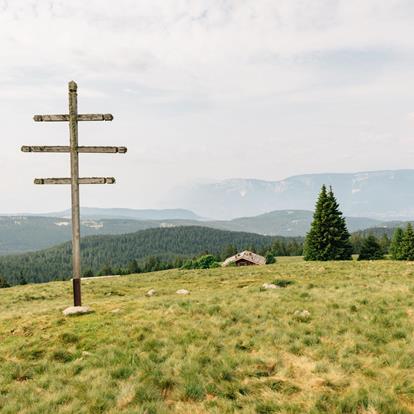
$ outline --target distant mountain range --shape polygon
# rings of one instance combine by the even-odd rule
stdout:
[[[275,211],[252,217],[244,217],[231,220],[202,221],[182,219],[140,220],[98,217],[117,217],[120,213],[117,208],[111,216],[111,209],[83,209],[83,212],[88,212],[90,216],[83,214],[81,221],[81,236],[123,234],[151,228],[170,228],[184,226],[202,226],[221,230],[238,231],[261,234],[261,235],[293,237],[304,236],[309,229],[313,214],[311,211],[301,210],[289,210]],[[0,255],[19,253],[44,249],[71,239],[71,221],[67,217],[66,212],[61,212],[60,217],[36,216],[0,216]],[[352,232],[374,227],[381,228],[395,226],[395,222],[391,224],[368,218],[347,217],[348,230]]]
[[[292,177],[279,181],[267,181],[252,179],[233,179],[190,186],[177,191],[168,204],[187,207],[182,209],[153,209],[95,208],[85,207],[81,209],[82,224],[81,229],[82,236],[129,233],[144,229],[198,225],[223,230],[251,232],[266,235],[293,236],[304,236],[309,228],[315,203],[322,184],[332,185],[341,209],[347,218],[348,229],[352,232],[371,228],[382,229],[392,229],[403,222],[414,219],[414,170],[398,170],[394,171],[377,171],[348,174],[311,174]],[[0,255],[40,250],[71,239],[70,220],[70,210],[50,213],[0,216]]]
[[[173,219],[196,220],[200,218],[192,211],[184,209],[139,209],[117,208],[104,208],[82,207],[81,210],[81,217],[84,218],[101,219],[105,218],[110,219],[121,219],[144,220],[156,220]],[[33,213],[21,214],[21,216],[35,216],[50,217],[71,218],[71,210],[67,209],[59,212],[43,213]]]
[[[354,173],[311,174],[295,176],[278,181],[266,181],[254,179],[232,179],[207,183],[196,184],[179,189],[168,200],[169,204],[179,205],[189,209],[204,217],[219,219],[227,219],[236,217],[253,216],[275,210],[313,210],[322,184],[332,185],[343,212],[346,216],[369,217],[381,220],[409,220],[414,218],[414,170],[396,170],[394,171],[377,171]]]

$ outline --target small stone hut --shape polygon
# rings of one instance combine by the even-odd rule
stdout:
[[[266,265],[266,259],[262,256],[246,250],[233,256],[228,258],[223,262],[222,266],[225,267],[229,265],[234,263],[237,266],[261,265]]]

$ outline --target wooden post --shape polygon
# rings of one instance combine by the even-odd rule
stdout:
[[[115,184],[115,177],[79,177],[79,164],[78,153],[118,153],[123,154],[127,152],[127,147],[90,146],[78,147],[78,121],[113,121],[113,114],[78,114],[77,103],[77,84],[73,81],[68,83],[69,95],[69,114],[35,115],[33,119],[36,122],[69,122],[70,146],[22,146],[21,151],[26,152],[57,153],[70,153],[70,166],[71,174],[70,178],[35,178],[34,184],[71,184],[72,222],[72,244],[73,286],[74,306],[79,308],[82,304],[81,293],[81,266],[80,243],[80,205],[79,184]]]
[[[70,154],[71,174],[71,192],[72,214],[72,253],[73,275],[73,284],[74,306],[81,306],[82,302],[81,297],[81,284],[80,280],[81,276],[80,249],[80,212],[79,181],[79,169],[78,154],[77,150],[78,146],[77,92],[77,84],[72,80],[69,84],[69,119],[70,141],[70,146],[71,150]]]

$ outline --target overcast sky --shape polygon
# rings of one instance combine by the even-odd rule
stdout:
[[[67,124],[33,123],[33,114],[67,113],[67,82],[73,78],[79,85],[79,112],[111,112],[115,118],[112,123],[81,123],[79,130],[80,145],[127,145],[127,155],[81,155],[81,175],[86,176],[116,176],[116,186],[82,186],[81,205],[92,206],[144,208],[167,206],[163,201],[176,185],[200,179],[253,178],[276,180],[303,173],[413,168],[414,161],[414,0],[105,0],[12,0],[0,0],[0,91],[1,149],[0,212],[51,211],[69,207],[69,187],[32,185],[34,177],[68,176],[69,156],[61,154],[20,154],[20,145],[68,145]]]

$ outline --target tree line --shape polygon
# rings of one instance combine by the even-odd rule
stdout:
[[[198,226],[185,226],[181,227],[149,229],[122,235],[92,236],[86,237],[81,240],[81,261],[84,276],[92,276],[110,274],[140,273],[182,267],[187,260],[193,260],[203,255],[213,254],[218,262],[242,250],[251,250],[264,255],[270,252],[275,256],[288,255],[302,255],[303,239],[268,236],[242,232],[236,232],[220,230]],[[72,271],[71,254],[71,242],[37,252],[6,256],[0,256],[0,273],[9,285],[46,282],[56,280],[65,280],[70,279]]]
[[[333,192],[332,188],[328,189],[323,184],[316,205],[311,228],[305,239],[304,248],[304,256],[305,260],[352,260],[352,254],[358,254],[358,260],[377,260],[384,259],[385,255],[389,254],[391,259],[398,260],[414,260],[414,232],[411,224],[408,223],[406,229],[397,228],[394,233],[391,241],[386,233],[376,237],[373,233],[358,232],[351,236],[347,229],[345,220]]]
[[[346,227],[346,223],[332,189],[324,185],[321,189],[317,202],[310,230],[305,238],[294,238],[267,236],[249,233],[227,231],[197,226],[150,229],[128,234],[111,236],[94,236],[83,238],[81,244],[83,276],[90,277],[103,275],[143,273],[176,268],[184,268],[188,269],[214,267],[220,262],[242,250],[249,250],[266,257],[267,263],[274,263],[277,256],[304,256],[305,260],[351,260],[353,254],[359,254],[359,260],[374,260],[381,259],[388,254],[394,260],[414,260],[414,232],[410,223],[406,229],[397,228],[391,240],[387,234],[377,235],[373,233],[359,232],[350,235]],[[19,284],[44,282],[69,279],[72,273],[71,256],[71,242],[33,253],[0,257],[0,288]]]

